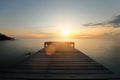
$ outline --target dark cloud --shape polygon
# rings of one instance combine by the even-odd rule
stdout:
[[[86,23],[88,24],[83,24],[83,26],[93,26],[95,24],[91,23]]]
[[[98,26],[111,25],[116,28],[116,27],[120,27],[120,15],[116,16],[115,15],[115,19],[114,17],[111,21],[109,21],[101,23],[91,23],[85,24],[82,26]]]
[[[120,15],[116,16],[113,20],[106,22],[109,24],[113,25],[113,27],[120,27]]]
[[[95,23],[97,24],[91,23],[87,23],[89,24],[85,24],[82,26],[101,26],[102,24],[102,26],[106,24],[104,23]]]

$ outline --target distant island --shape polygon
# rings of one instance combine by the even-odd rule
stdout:
[[[6,36],[6,35],[0,33],[0,41],[9,40],[14,40],[14,38]]]

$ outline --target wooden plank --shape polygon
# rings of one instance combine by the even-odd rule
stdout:
[[[49,70],[57,70],[55,69],[62,70],[103,70],[107,68],[101,67],[50,67]]]
[[[67,66],[63,67],[64,66],[60,67],[59,66],[57,67],[50,67],[47,69],[52,70],[57,70],[55,69],[62,70],[71,70],[69,69],[76,70],[102,70],[107,68],[104,67],[85,67],[87,66],[83,67],[76,67],[78,66],[72,67],[65,67]],[[18,67],[14,69],[25,70],[23,69],[27,70],[30,69],[31,70],[32,69],[37,70],[41,70],[42,68],[42,71],[44,67],[35,66],[33,67],[29,67],[23,66],[25,67]]]
[[[54,74],[103,74],[110,73],[110,71],[106,70],[47,70],[47,73]],[[34,70],[30,69],[32,70],[9,70],[9,73],[17,73],[15,74],[20,73],[29,73],[30,75],[30,73],[34,74],[35,72],[35,74],[42,73],[46,72],[46,70]]]
[[[69,74],[73,73],[74,74],[103,74],[110,73],[110,71],[106,70],[48,70],[47,72],[49,73],[60,74],[58,73],[63,74],[67,74],[65,73]]]
[[[66,64],[64,63],[71,64],[69,63],[74,64],[99,64],[96,62],[86,62],[74,61],[50,61],[51,63],[55,63],[55,64],[57,63],[62,64]],[[22,64],[33,64],[33,62],[27,61],[29,62],[25,62]],[[45,61],[40,62],[42,61],[38,62],[40,64],[45,64],[47,62]],[[19,65],[21,65],[20,63]]]
[[[87,63],[81,62],[70,62],[72,63],[68,62],[69,63],[65,62],[67,63],[63,62],[64,63],[60,62],[58,63],[56,62],[52,62],[51,65],[53,64],[54,66],[54,64],[57,65],[101,65],[97,63],[93,63],[85,62]],[[27,63],[18,65],[18,66],[27,65],[42,65],[47,64],[42,62],[42,63],[37,62],[39,63]]]
[[[75,66],[82,67],[102,67],[102,65],[98,64],[95,65],[91,64],[53,64],[49,65],[49,67],[63,67],[61,66],[66,67],[64,66],[69,67],[77,67]],[[22,65],[19,66],[23,67],[28,66],[26,67],[32,66],[30,67],[34,66],[32,67],[37,66],[41,67],[40,66],[46,67],[44,66],[48,67],[48,65],[49,64],[42,64],[44,65],[40,64],[42,65],[38,64],[26,64]]]
[[[57,69],[59,70],[52,69],[54,70],[48,69],[50,70],[38,70],[40,69],[36,70],[32,70],[34,69],[28,70],[30,69],[25,70],[17,69],[11,69],[13,70],[8,70],[9,73],[41,73],[45,72],[50,73],[59,73],[57,74],[61,73],[66,74],[64,73],[69,73],[82,74],[92,74],[105,73],[111,73],[111,72],[105,69],[101,70],[79,70],[81,69],[78,70],[74,69],[70,70],[70,69],[63,70]]]
[[[37,60],[29,61],[29,63],[33,63],[42,62],[62,62],[60,61],[65,62],[91,62],[89,63],[94,62],[92,63],[96,62],[92,60],[76,60],[73,59],[69,60]]]
[[[9,73],[4,77],[2,78],[10,78],[15,79],[13,78],[18,79],[86,79],[84,80],[89,79],[93,79],[91,80],[98,79],[112,79],[113,80],[115,78],[119,78],[119,76],[118,75],[108,74],[82,74],[84,75],[80,74],[66,74],[68,75],[62,74],[32,74],[18,73],[20,74],[13,73]]]

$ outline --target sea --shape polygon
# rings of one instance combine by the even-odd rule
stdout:
[[[27,55],[30,53],[33,54],[38,51],[42,49],[43,47],[44,49],[44,42],[49,41],[71,41],[75,42],[75,48],[81,51],[90,57],[94,60],[105,66],[107,68],[117,74],[120,74],[120,40],[116,39],[15,39],[17,40],[0,41],[0,67],[1,69],[7,67],[11,66],[25,59],[31,55]]]

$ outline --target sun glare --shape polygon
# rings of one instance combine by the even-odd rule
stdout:
[[[64,37],[68,37],[70,33],[68,32],[70,31],[63,31],[62,36]]]

